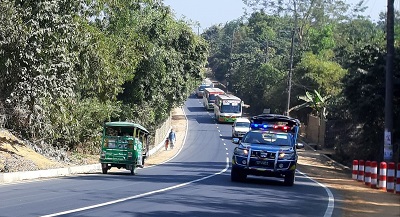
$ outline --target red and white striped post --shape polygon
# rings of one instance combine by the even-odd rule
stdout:
[[[381,162],[380,164],[379,181],[379,189],[386,191],[386,187],[387,173],[387,163],[385,162]]]
[[[371,188],[377,188],[377,163],[376,161],[372,161],[371,164],[371,185],[370,183]]]
[[[357,181],[362,182],[364,181],[364,160],[360,160],[359,162],[358,171],[358,176]]]
[[[397,168],[396,183],[396,194],[400,194],[400,163],[397,164]]]
[[[387,178],[387,187],[386,185],[387,192],[394,192],[394,187],[395,187],[394,183],[395,177],[395,164],[394,162],[390,162],[388,163]]]
[[[365,185],[370,186],[371,184],[371,163],[368,159],[365,163]]]
[[[353,180],[357,180],[358,168],[358,160],[353,160],[353,164],[352,177]]]

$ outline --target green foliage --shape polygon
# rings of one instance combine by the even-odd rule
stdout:
[[[334,49],[335,53],[335,59],[338,63],[347,68],[353,64],[348,61],[354,58],[354,55],[356,55],[357,50],[363,49],[366,45],[370,45],[376,47],[381,47],[385,45],[385,38],[384,29],[373,23],[369,20],[365,19],[356,19],[343,22],[336,24],[336,29],[337,33],[334,35],[335,41],[337,45]]]
[[[346,73],[346,70],[344,69],[338,64],[329,60],[330,52],[326,51],[325,53],[319,55],[315,55],[311,53],[305,53],[301,61],[297,66],[295,70],[295,77],[300,81],[297,81],[305,86],[309,89],[319,90],[321,94],[335,96],[339,94],[342,88],[341,80]]]
[[[326,25],[319,29],[314,28],[310,28],[309,33],[309,35],[310,47],[314,54],[319,54],[321,51],[333,49],[335,45],[334,39],[333,36],[333,30],[334,32],[332,25]]]
[[[363,152],[355,154],[350,157],[365,157],[368,159],[381,160],[379,153],[382,153],[383,133],[384,126],[385,84],[385,50],[370,46],[368,46],[363,49],[359,50],[352,60],[353,64],[348,73],[344,79],[345,88],[343,90],[344,102],[340,108],[342,112],[341,118],[347,120],[354,125],[351,126],[356,131],[351,134],[349,147],[340,147],[341,149],[351,151],[363,149]],[[400,90],[399,86],[394,85],[393,92],[393,144],[399,143],[399,123],[400,109]],[[400,50],[397,46],[395,56],[394,81],[399,81],[400,75],[400,64],[398,64],[400,60]]]
[[[98,137],[103,122],[113,120],[132,120],[153,129],[168,116],[172,108],[183,103],[201,79],[207,53],[207,43],[192,32],[188,24],[182,21],[175,21],[169,9],[157,0],[137,0],[133,1],[113,0],[82,0],[78,1],[64,0],[48,0],[32,1],[6,0],[0,2],[0,82],[6,85],[0,86],[0,106],[5,106],[10,115],[7,127],[20,132],[34,142],[46,143],[62,148],[74,149],[85,146],[95,151],[98,144]]]
[[[59,99],[65,100],[75,97],[74,88],[77,81],[77,77],[73,70],[78,54],[73,48],[78,43],[74,33],[77,29],[77,24],[74,20],[77,4],[66,0],[58,1],[2,1],[0,10],[5,11],[10,17],[1,17],[7,22],[1,22],[1,29],[5,29],[2,33],[8,34],[1,37],[0,75],[1,83],[7,84],[0,91],[2,98],[10,101],[9,107],[17,110],[20,121],[15,127],[24,134],[37,138],[47,134],[51,129],[47,127],[42,128],[48,118],[46,110],[48,102],[53,103]]]
[[[289,109],[289,112],[293,110],[294,111],[299,110],[303,108],[309,107],[312,108],[313,114],[313,115],[326,119],[327,113],[327,101],[330,97],[331,96],[326,96],[322,97],[318,91],[316,90],[315,89],[313,93],[306,91],[306,95],[300,96],[298,98],[303,101],[304,101],[304,103],[296,106]]]

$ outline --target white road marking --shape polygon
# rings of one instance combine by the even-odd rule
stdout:
[[[226,161],[226,165],[224,169],[218,172],[208,176],[191,181],[183,183],[173,186],[153,191],[148,192],[141,194],[115,200],[99,204],[94,205],[66,211],[51,214],[42,216],[43,217],[50,217],[64,215],[78,212],[87,210],[106,206],[123,202],[140,198],[158,193],[160,193],[168,191],[179,188],[198,182],[202,181],[223,173],[226,172],[229,167],[229,159],[227,156]]]
[[[227,156],[226,161],[226,165],[224,169],[219,172],[213,174],[208,176],[191,181],[180,184],[166,188],[161,189],[129,197],[123,198],[116,200],[103,203],[85,207],[80,208],[52,214],[41,216],[43,217],[47,217],[58,216],[73,213],[82,211],[96,208],[106,206],[131,200],[163,192],[175,189],[189,185],[197,182],[202,181],[223,173],[226,172],[229,167],[229,159]],[[188,123],[186,126],[186,131],[182,145],[178,152],[170,159],[154,166],[155,166],[166,163],[173,159],[180,153],[182,149],[185,144],[188,130]],[[154,167],[152,166],[148,167],[145,168],[147,168]],[[185,114],[185,118],[187,118],[186,116]],[[224,145],[226,145],[225,142]]]
[[[328,199],[328,203],[327,208],[325,212],[324,217],[331,217],[334,209],[334,197],[332,193],[329,188],[315,180],[309,177],[305,174],[297,170],[295,170],[304,176],[305,177],[309,179],[317,184],[323,188],[324,188],[327,193],[329,198]]]

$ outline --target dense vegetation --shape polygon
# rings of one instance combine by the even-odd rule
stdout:
[[[172,108],[183,103],[194,88],[202,79],[207,56],[207,44],[204,39],[195,35],[186,21],[176,21],[171,11],[158,0],[1,0],[0,6],[0,114],[7,119],[2,121],[5,127],[19,133],[25,138],[42,146],[49,145],[60,148],[73,150],[79,146],[95,150],[99,140],[98,136],[104,121],[117,120],[133,120],[152,130],[168,116]]]
[[[224,25],[211,26],[201,36],[195,35],[187,21],[177,21],[168,7],[159,0],[1,0],[0,8],[0,124],[20,134],[35,144],[45,145],[72,150],[82,146],[96,151],[99,132],[104,121],[117,120],[133,120],[152,130],[169,115],[171,108],[182,104],[203,78],[203,69],[207,61],[216,78],[249,104],[251,114],[258,114],[265,108],[270,108],[273,113],[283,113],[287,111],[288,73],[292,67],[292,83],[290,102],[291,114],[305,121],[307,114],[311,113],[335,122],[339,129],[333,142],[336,149],[344,159],[362,158],[377,159],[382,151],[384,120],[385,76],[386,54],[385,13],[381,17],[381,21],[375,23],[360,14],[364,9],[361,4],[353,6],[348,5],[342,0],[242,0],[254,11]],[[395,22],[394,111],[393,143],[397,149],[400,139],[400,42],[400,14],[396,11]]]
[[[283,114],[287,111],[288,74],[291,61],[291,42],[293,38],[293,56],[292,85],[290,101],[290,115],[298,117],[304,122],[307,114],[311,113],[337,123],[335,141],[330,141],[343,159],[351,160],[357,157],[367,159],[379,160],[382,153],[384,118],[386,47],[386,14],[381,14],[381,21],[374,23],[366,17],[360,15],[363,10],[362,3],[351,6],[340,0],[327,1],[319,0],[244,0],[245,4],[254,9],[247,19],[234,20],[224,25],[213,26],[205,31],[202,35],[210,44],[209,66],[213,71],[216,78],[224,83],[229,84],[228,89],[251,105],[250,114],[259,114],[266,108],[270,108],[271,112]],[[400,87],[399,83],[400,73],[400,14],[396,10],[395,19],[395,49],[393,118],[394,124],[392,142],[396,151],[400,142]]]

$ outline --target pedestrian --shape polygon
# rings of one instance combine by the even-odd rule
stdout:
[[[168,149],[169,141],[168,137],[165,141],[165,149],[167,152]]]
[[[173,149],[176,141],[176,137],[175,133],[173,129],[171,129],[171,130],[168,137],[169,139],[169,141],[171,149]]]

